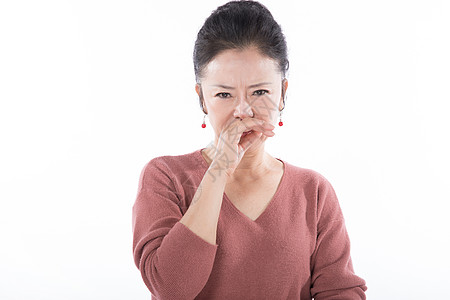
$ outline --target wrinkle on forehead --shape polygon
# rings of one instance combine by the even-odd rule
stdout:
[[[210,81],[216,83],[228,83],[228,85],[248,85],[264,81],[272,81],[269,79],[274,79],[274,76],[280,76],[276,61],[266,56],[260,54],[260,52],[254,49],[240,50],[232,49],[234,50],[226,50],[218,55],[209,63],[205,69],[205,81]]]

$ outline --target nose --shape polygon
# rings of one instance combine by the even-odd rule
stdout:
[[[250,117],[250,118],[254,116],[254,114],[251,105],[249,105],[249,104],[245,97],[242,97],[239,99],[234,111],[234,117],[242,119]]]

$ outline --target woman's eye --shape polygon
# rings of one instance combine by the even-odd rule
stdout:
[[[261,96],[268,93],[268,91],[266,90],[258,90],[254,92],[257,93],[258,96]],[[259,93],[262,92],[264,93]]]
[[[261,96],[266,94],[270,91],[264,90],[258,90],[254,92],[257,96]],[[231,94],[225,92],[221,92],[221,93],[216,94],[216,97],[223,98],[229,98],[226,96]]]
[[[216,94],[216,97],[223,98],[228,98],[225,96],[226,97],[219,96],[222,95],[229,95],[229,93],[221,92],[223,93],[220,93]]]

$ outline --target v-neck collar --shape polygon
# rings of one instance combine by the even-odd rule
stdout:
[[[253,223],[257,223],[260,219],[270,212],[275,205],[277,204],[279,196],[284,187],[286,180],[288,168],[288,163],[281,159],[277,158],[276,159],[282,162],[284,167],[283,170],[283,174],[279,183],[277,189],[272,198],[265,208],[263,212],[254,220],[249,217],[240,211],[232,202],[228,197],[224,191],[223,196],[225,200],[232,208],[235,212],[244,218]],[[207,148],[202,148],[195,151],[195,153],[201,162],[204,167],[209,168],[209,166],[207,162],[203,156],[201,151]]]

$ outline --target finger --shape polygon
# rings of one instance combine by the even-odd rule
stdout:
[[[242,120],[238,119],[231,119],[227,124],[224,130],[224,134],[227,135],[230,142],[234,143],[238,143],[242,136],[244,132],[252,131],[259,132],[265,132],[273,130],[275,126],[261,119],[253,118],[247,118]]]
[[[256,132],[256,131],[244,137],[240,144],[244,152],[258,139],[260,138],[263,133],[261,132]]]
[[[242,121],[243,128],[242,126],[241,128],[242,132],[245,132],[251,130],[256,131],[263,132],[267,130],[272,130],[276,127],[274,126],[268,122],[260,119],[253,118],[249,118]]]

